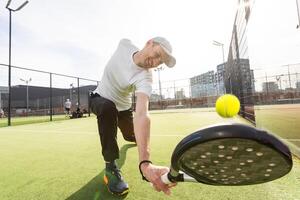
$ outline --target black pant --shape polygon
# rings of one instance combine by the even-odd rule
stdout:
[[[90,103],[91,111],[97,116],[98,128],[102,149],[102,153],[104,160],[109,162],[115,160],[119,158],[119,148],[117,142],[117,127],[119,127],[122,133],[124,139],[131,142],[135,142],[134,130],[133,123],[133,115],[131,109],[123,111],[117,111],[115,104],[111,101],[96,94],[91,95]]]

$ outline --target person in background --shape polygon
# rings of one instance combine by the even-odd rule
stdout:
[[[0,108],[0,118],[4,118],[5,116],[4,112],[2,108]]]
[[[66,101],[64,105],[65,107],[65,113],[66,115],[70,115],[70,112],[72,104],[70,100],[71,99],[66,99]]]

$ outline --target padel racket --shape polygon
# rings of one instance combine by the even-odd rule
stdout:
[[[198,182],[213,185],[250,185],[263,183],[277,179],[289,173],[293,165],[291,152],[287,146],[277,138],[265,131],[257,129],[253,127],[242,124],[223,124],[209,127],[196,131],[183,139],[176,147],[172,154],[170,172],[161,177],[162,181],[167,184],[174,182]]]

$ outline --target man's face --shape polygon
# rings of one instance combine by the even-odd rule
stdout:
[[[154,68],[158,66],[163,63],[163,61],[167,55],[166,54],[163,50],[159,44],[153,42],[149,42],[151,43],[147,44],[144,54],[143,67],[148,68]]]

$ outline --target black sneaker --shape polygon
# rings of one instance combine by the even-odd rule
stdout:
[[[121,195],[119,196],[127,195],[129,191],[129,189],[128,185],[124,180],[121,174],[121,171],[117,168],[106,168],[105,170],[104,181],[107,186],[108,190],[112,193],[116,195]]]

